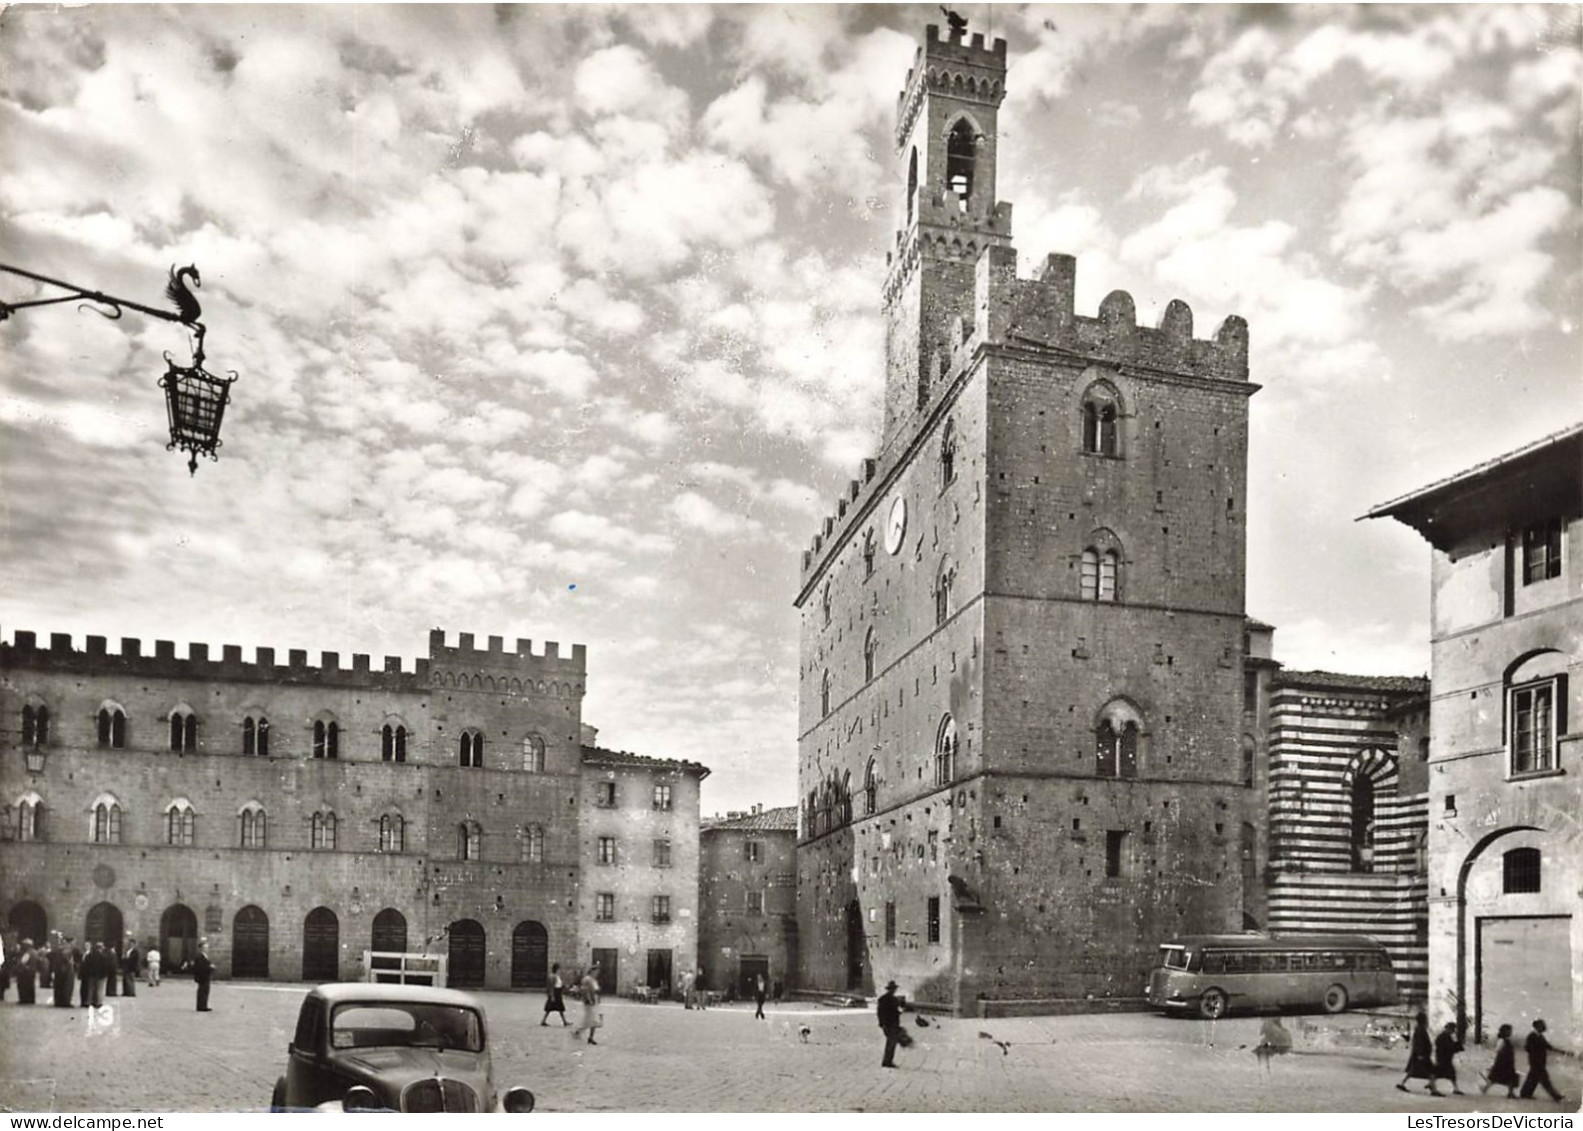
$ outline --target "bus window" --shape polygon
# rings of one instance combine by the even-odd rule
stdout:
[[[1260,956],[1260,971],[1271,973],[1286,971],[1288,967],[1286,955],[1281,954],[1265,953]]]
[[[1188,969],[1188,951],[1182,946],[1164,945],[1160,949],[1160,965],[1167,968],[1178,969]]]
[[[1204,973],[1223,973],[1226,969],[1226,955],[1220,952],[1205,951],[1202,956],[1202,963],[1201,968]]]

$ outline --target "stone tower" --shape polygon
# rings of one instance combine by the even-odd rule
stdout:
[[[895,137],[901,227],[897,230],[884,291],[887,378],[882,451],[916,426],[918,412],[939,380],[950,347],[946,338],[954,317],[971,318],[975,261],[987,246],[1010,246],[1011,206],[996,202],[996,146],[999,107],[1005,94],[1006,43],[999,39],[986,51],[982,34],[965,44],[958,30],[944,41],[931,25],[898,101]]]
[[[1091,317],[1074,312],[1075,260],[1052,254],[1036,279],[1018,279],[1008,206],[995,202],[996,124],[1006,76],[1006,45],[929,30],[899,102],[896,135],[901,226],[884,293],[888,340],[884,431],[878,459],[865,461],[804,554],[797,603],[801,613],[799,904],[800,981],[807,987],[869,991],[894,977],[908,996],[972,1014],[1047,1002],[1138,998],[1158,943],[1174,934],[1242,928],[1240,829],[1252,797],[1240,774],[1248,380],[1246,324],[1232,316],[1210,340],[1194,339],[1191,310],[1173,300],[1155,329],[1137,326],[1132,297],[1114,291]]]

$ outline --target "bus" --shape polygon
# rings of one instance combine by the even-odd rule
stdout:
[[[1399,1002],[1395,974],[1386,947],[1368,936],[1337,934],[1243,934],[1182,936],[1163,944],[1145,990],[1148,1003],[1157,1009],[1191,1011],[1208,1020],[1222,1017],[1228,1010],[1319,1009],[1333,1013],[1355,1006],[1389,1006]]]

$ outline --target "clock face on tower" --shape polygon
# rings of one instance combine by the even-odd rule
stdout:
[[[900,550],[905,534],[907,522],[907,509],[905,499],[899,496],[891,506],[885,528],[885,544],[887,552],[893,555]]]

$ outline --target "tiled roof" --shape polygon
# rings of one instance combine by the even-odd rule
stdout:
[[[706,818],[701,823],[701,831],[721,829],[756,831],[796,831],[798,823],[797,806],[793,805],[721,818]]]
[[[699,774],[701,780],[710,773],[709,768],[699,763],[683,760],[657,758],[639,755],[624,751],[615,751],[598,747],[582,746],[582,762],[586,765],[596,765],[614,767],[628,767],[642,769],[668,769]]]
[[[1318,671],[1301,671],[1283,670],[1273,676],[1273,687],[1287,686],[1349,690],[1427,694],[1430,686],[1428,677],[1374,676]]]

